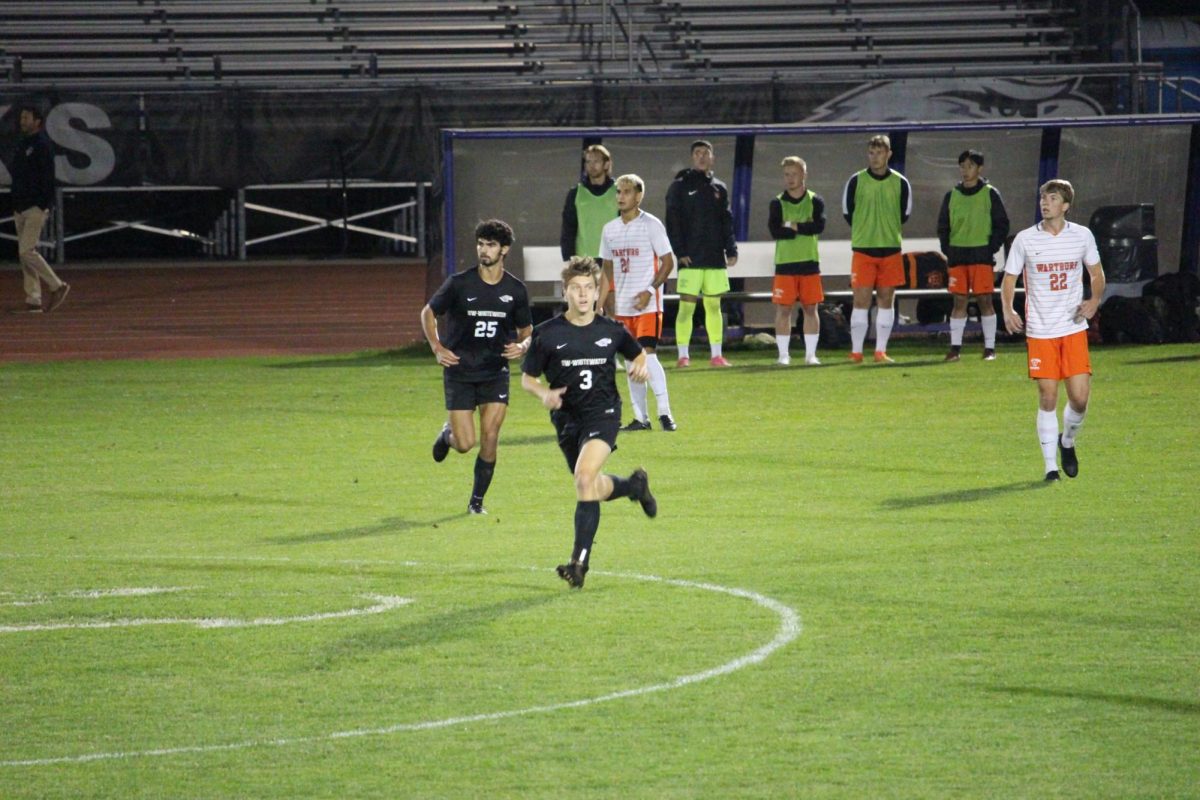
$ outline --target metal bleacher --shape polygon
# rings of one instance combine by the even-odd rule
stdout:
[[[1070,62],[1080,55],[1064,0],[908,0],[445,0],[233,0],[217,3],[184,0],[40,0],[36,3],[7,4],[0,30],[0,78],[10,84],[166,85],[227,83],[280,85],[295,82],[361,83],[385,80],[437,80],[439,76],[465,74],[475,79],[545,83],[578,80],[800,76],[811,70],[903,68],[907,65],[1048,64]]]

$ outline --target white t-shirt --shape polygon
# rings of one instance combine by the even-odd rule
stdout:
[[[634,316],[663,310],[662,289],[653,289],[654,277],[661,265],[661,258],[672,253],[670,242],[664,225],[656,216],[640,210],[639,215],[627,224],[619,216],[604,225],[601,237],[600,259],[613,262],[615,290],[615,307],[617,316]],[[638,310],[634,304],[639,293],[649,290],[654,299],[646,308]]]
[[[1026,298],[1025,324],[1027,338],[1047,339],[1065,336],[1088,329],[1087,319],[1077,318],[1077,310],[1083,299],[1083,276],[1086,266],[1099,264],[1100,259],[1093,233],[1085,226],[1067,222],[1057,236],[1043,229],[1043,223],[1039,223],[1017,234],[1010,249],[1004,271],[1008,274],[1023,275]]]

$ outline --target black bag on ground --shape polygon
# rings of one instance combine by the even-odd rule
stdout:
[[[1124,343],[1157,344],[1166,341],[1166,318],[1169,312],[1166,303],[1159,297],[1132,298],[1115,296],[1106,300],[1099,312],[1099,323],[1101,338],[1106,343]]]
[[[1197,314],[1197,303],[1200,296],[1200,279],[1195,274],[1184,272],[1162,274],[1148,283],[1143,287],[1143,298],[1157,297],[1162,300],[1166,310],[1165,314],[1166,340],[1174,342],[1200,342],[1200,318]]]

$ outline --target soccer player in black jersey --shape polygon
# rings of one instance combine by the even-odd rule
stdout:
[[[465,454],[476,446],[475,409],[479,409],[481,436],[474,471],[474,484],[467,511],[473,514],[484,514],[483,500],[494,474],[499,433],[507,412],[510,372],[507,360],[520,358],[527,352],[533,325],[526,286],[504,270],[504,259],[513,242],[513,231],[507,223],[494,219],[479,223],[476,229],[478,265],[448,278],[421,311],[422,328],[439,364],[443,366],[444,391],[448,420],[433,445],[433,459],[441,463],[451,449]],[[444,341],[439,335],[437,315],[446,315],[446,334]]]
[[[574,548],[569,563],[557,566],[557,574],[573,588],[582,588],[600,518],[600,502],[625,497],[640,503],[645,515],[655,517],[658,504],[650,491],[646,472],[639,467],[627,479],[601,472],[615,445],[621,418],[621,402],[615,379],[615,354],[620,353],[626,361],[631,380],[645,382],[648,377],[645,351],[622,324],[595,314],[602,268],[590,257],[574,256],[562,273],[568,307],[566,313],[536,327],[522,367],[522,388],[539,398],[546,409],[550,410],[559,445],[574,476],[576,499]],[[548,386],[538,378],[545,374]]]

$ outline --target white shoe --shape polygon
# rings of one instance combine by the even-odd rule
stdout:
[[[815,355],[810,357],[806,357],[805,364],[809,366],[817,365],[821,365],[821,363]]]
[[[790,356],[782,356],[777,359],[776,364],[782,366],[789,366],[791,362],[790,360]]]

